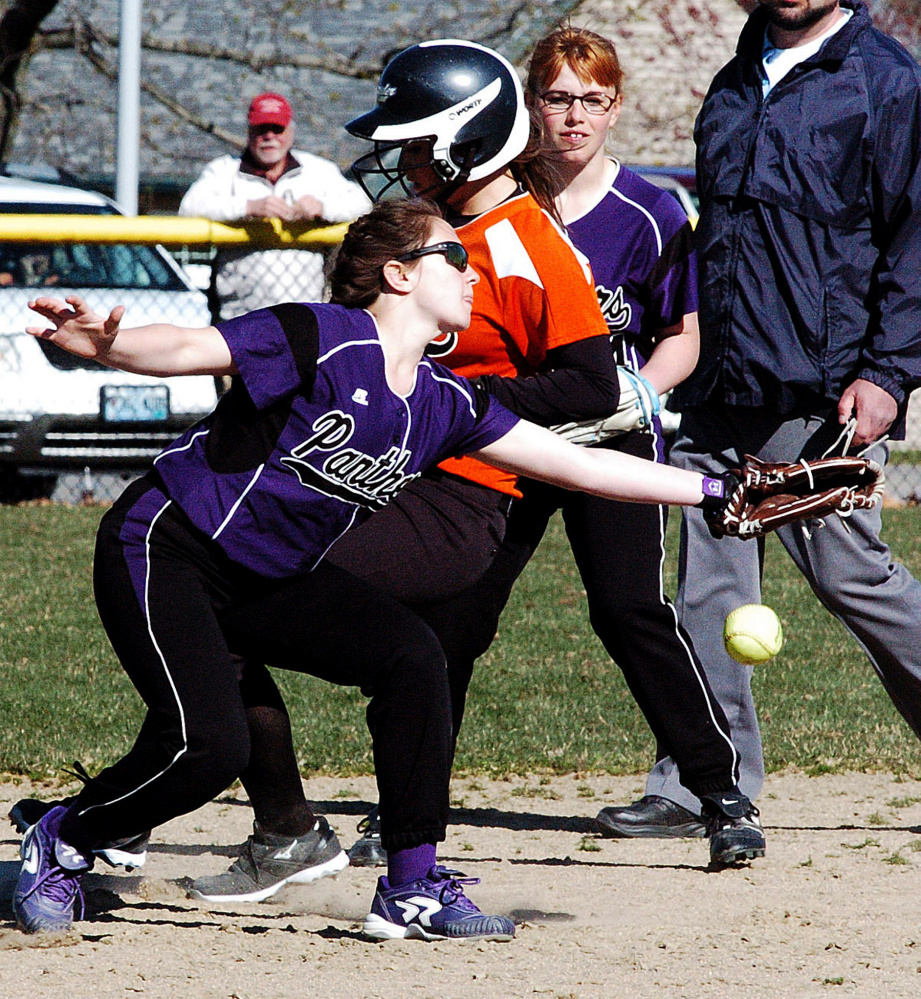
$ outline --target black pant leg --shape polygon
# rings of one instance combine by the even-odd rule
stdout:
[[[267,589],[265,593],[233,604],[222,618],[235,651],[264,658],[270,665],[311,674],[337,684],[358,686],[370,698],[367,710],[380,798],[383,846],[390,850],[443,840],[448,816],[448,789],[450,773],[450,737],[449,698],[443,651],[433,633],[415,614],[384,593],[335,566],[321,563],[312,573]]]
[[[422,602],[437,602],[462,591],[483,574],[505,532],[508,497],[453,475],[431,472],[412,483],[394,501],[359,527],[348,532],[329,552],[323,564],[337,566],[410,607],[420,608]],[[306,815],[307,808],[285,710],[271,675],[258,665],[265,659],[262,649],[253,648],[244,673],[242,692],[250,724],[251,760],[241,776],[259,821],[276,830],[279,817]]]
[[[229,786],[245,766],[249,750],[247,725],[240,698],[236,672],[214,612],[213,594],[204,565],[174,543],[175,524],[170,521],[168,500],[144,481],[134,484],[104,518],[98,531],[93,582],[99,614],[114,649],[148,710],[132,750],[85,786],[67,817],[62,835],[80,849],[91,849],[100,842],[137,834],[202,805]]]
[[[370,698],[368,714],[378,777],[384,845],[394,849],[443,839],[447,819],[450,766],[449,698],[443,654],[433,634],[416,615],[373,587],[336,568],[322,565],[312,573],[275,583],[231,566],[214,545],[193,529],[158,490],[144,483],[113,508],[100,527],[95,574],[98,606],[112,644],[149,710],[133,750],[85,786],[68,817],[64,838],[87,852],[99,842],[140,832],[200,806],[227,787],[245,769],[249,754],[248,732],[237,667],[227,645],[243,653],[259,650],[273,664],[311,674],[338,684],[359,686]]]
[[[550,518],[558,505],[558,490],[536,481],[521,480],[522,498],[513,503],[503,539],[486,571],[474,583],[447,600],[415,604],[414,608],[434,631],[445,653],[450,687],[453,737],[455,745],[463,721],[467,693],[476,660],[487,651],[496,634],[500,616],[508,601],[512,589],[543,537]]]
[[[250,737],[250,755],[246,768],[240,773],[240,780],[248,796],[256,819],[264,830],[284,836],[303,836],[315,825],[316,815],[305,797],[293,741],[290,717],[274,678],[268,669],[259,660],[241,660],[240,690],[245,709]]]

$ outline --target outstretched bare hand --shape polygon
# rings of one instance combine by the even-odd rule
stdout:
[[[54,324],[54,329],[39,327],[26,327],[26,332],[38,338],[49,340],[62,348],[82,357],[105,361],[119,332],[120,324],[125,312],[124,306],[116,306],[107,318],[93,312],[78,295],[70,295],[64,301],[48,297],[41,297],[29,303],[29,307],[48,321]]]

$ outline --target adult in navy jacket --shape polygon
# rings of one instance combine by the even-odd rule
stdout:
[[[874,27],[860,0],[761,0],[741,33],[736,55],[715,77],[696,124],[698,185],[702,201],[699,236],[701,355],[695,373],[674,392],[683,420],[671,459],[682,467],[711,471],[732,466],[747,452],[772,461],[819,456],[835,446],[845,424],[857,420],[851,447],[885,462],[884,435],[903,436],[908,395],[921,381],[921,70],[900,45]],[[921,588],[881,542],[879,508],[843,521],[832,517],[824,528],[788,527],[777,534],[825,607],[843,622],[864,648],[897,708],[915,733],[921,735]],[[677,605],[742,752],[741,790],[754,800],[763,782],[763,759],[748,669],[730,659],[722,647],[722,620],[736,605],[760,601],[761,550],[734,540],[714,541],[697,511],[686,512]],[[665,756],[650,774],[643,800],[618,811],[626,829],[644,828],[646,835],[667,835],[701,807],[680,783],[673,761]]]

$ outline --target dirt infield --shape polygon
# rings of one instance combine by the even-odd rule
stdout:
[[[710,871],[706,840],[638,841],[595,839],[591,821],[601,804],[630,801],[641,792],[640,779],[580,775],[556,778],[460,779],[453,786],[455,821],[440,857],[483,881],[469,892],[481,908],[514,916],[519,934],[511,943],[366,942],[359,933],[377,873],[356,868],[312,886],[290,886],[274,900],[256,905],[208,907],[185,898],[187,879],[223,870],[248,832],[252,816],[242,795],[233,793],[156,831],[144,877],[98,869],[86,878],[87,918],[63,938],[26,937],[13,927],[8,899],[18,870],[18,840],[9,826],[0,843],[0,997],[107,999],[111,997],[250,999],[396,999],[684,997],[918,996],[921,992],[921,843],[921,783],[878,774],[813,777],[790,775],[770,777],[760,804],[768,838],[767,858],[734,870]],[[306,787],[349,845],[374,791],[370,779],[314,779]],[[26,785],[0,784],[0,811],[32,789]]]

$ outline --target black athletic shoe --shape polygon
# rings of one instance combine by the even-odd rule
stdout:
[[[597,826],[603,837],[652,838],[699,838],[707,835],[702,817],[667,798],[656,795],[647,795],[628,806],[612,806],[602,809],[595,818]]]
[[[364,867],[387,867],[387,854],[381,844],[381,830],[379,812],[379,807],[375,806],[368,816],[359,822],[357,830],[361,835],[348,852],[349,859],[351,866]]]
[[[122,866],[129,871],[142,867],[146,861],[150,835],[149,831],[136,836],[117,840],[102,844],[94,853],[112,867]],[[74,801],[74,797],[49,801],[28,798],[19,800],[9,811],[9,818],[16,831],[22,834],[38,822],[52,809],[60,806],[67,807]],[[92,779],[79,760],[73,763],[74,770],[63,770],[85,783]]]
[[[8,816],[17,833],[23,834],[53,808],[60,806],[66,807],[75,799],[69,798],[50,801],[44,801],[36,799],[27,798],[19,800],[11,809]]]
[[[124,867],[128,872],[143,867],[146,862],[150,836],[148,831],[137,836],[115,840],[102,844],[94,851],[94,855],[106,862],[110,867]],[[75,799],[66,798],[52,801],[44,801],[36,799],[22,799],[13,806],[9,813],[9,818],[16,831],[23,834],[54,808],[61,806],[67,807]]]
[[[737,793],[727,794],[715,794],[702,796],[703,814],[707,824],[707,834],[710,840],[710,852],[711,864],[720,867],[729,866],[764,856],[766,851],[766,843],[757,808],[743,795]]]
[[[94,855],[105,861],[110,867],[123,867],[129,871],[143,867],[146,862],[150,836],[149,831],[136,836],[104,843],[94,851]],[[44,801],[36,799],[22,799],[13,806],[9,813],[9,818],[16,831],[23,834],[54,808],[61,806],[67,807],[74,799],[66,798],[52,801]]]

